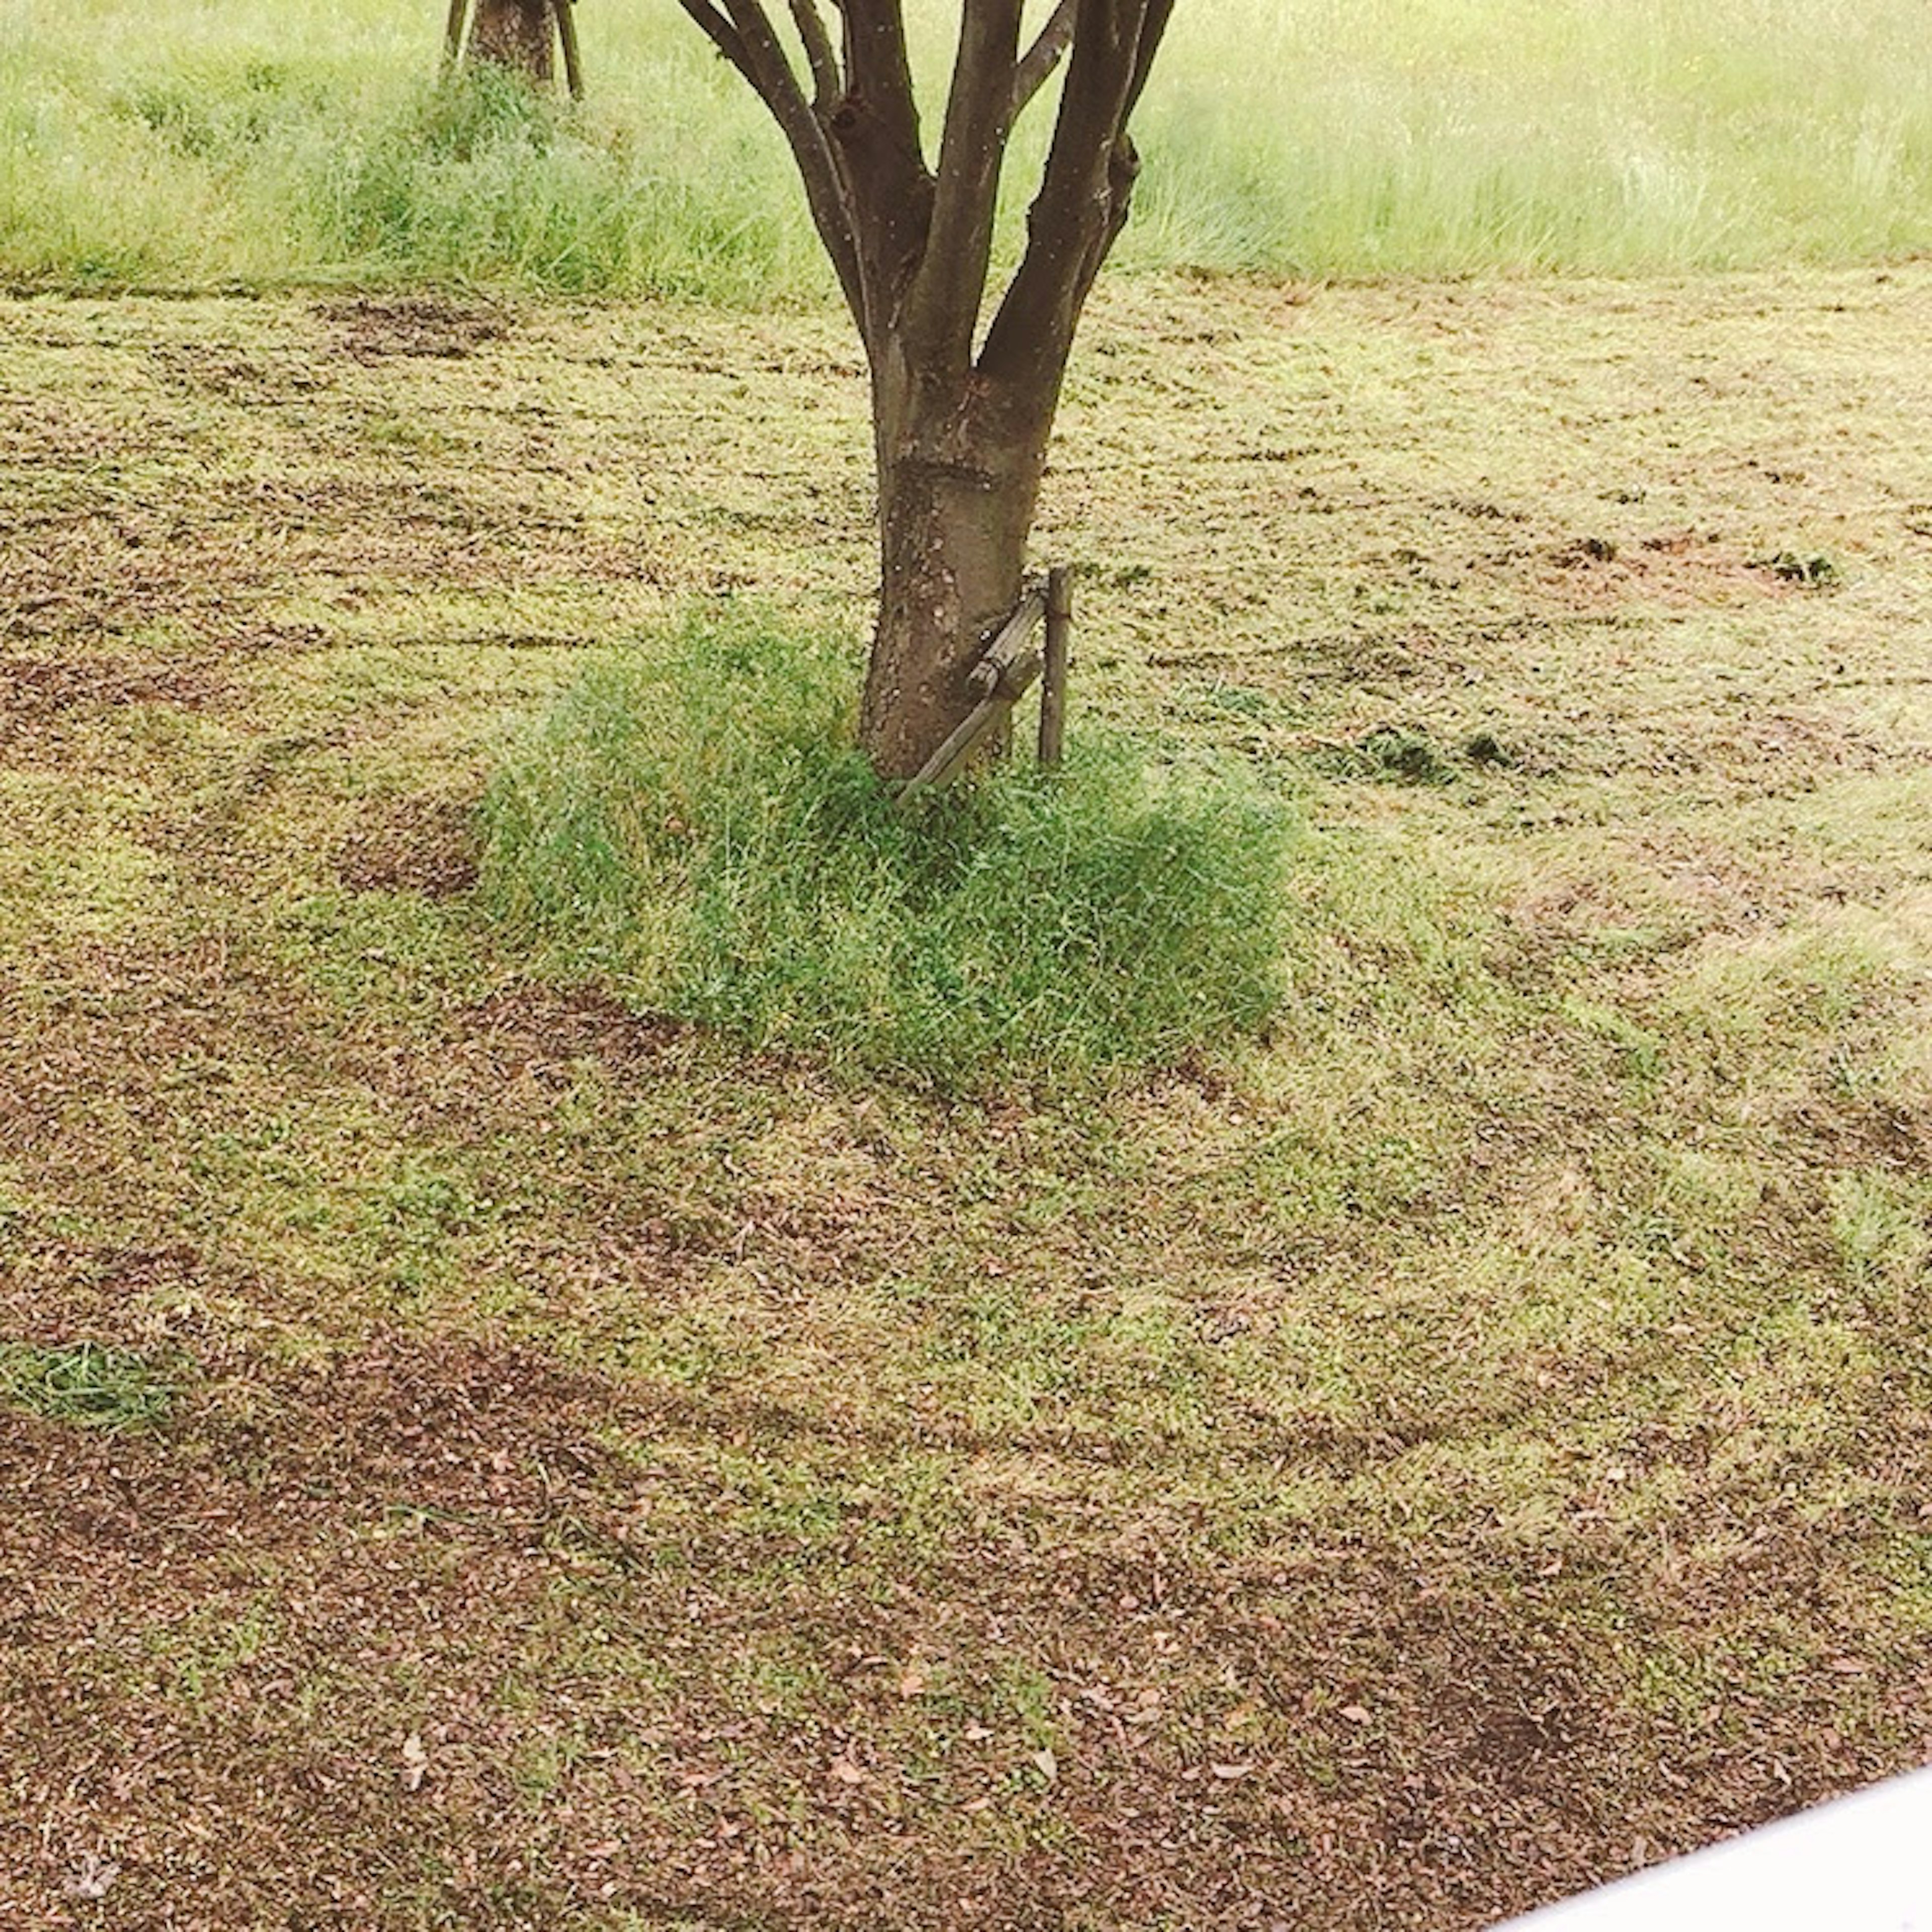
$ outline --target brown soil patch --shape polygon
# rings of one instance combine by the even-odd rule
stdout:
[[[1787,580],[1716,532],[1675,530],[1652,534],[1632,544],[1590,535],[1563,539],[1543,552],[1544,585],[1559,605],[1580,610],[1628,604],[1635,600],[1666,610],[1692,609],[1800,594],[1808,586]]]
[[[472,889],[481,854],[474,803],[441,800],[407,801],[356,827],[337,854],[337,875],[353,891],[408,891],[434,899],[457,898]]]
[[[366,297],[320,304],[316,313],[338,328],[345,350],[359,361],[374,362],[397,356],[460,359],[508,334],[512,324],[508,314],[502,309],[424,296]]]
[[[268,580],[276,566],[255,536],[239,526],[198,523],[192,515],[144,508],[114,515],[84,506],[42,514],[22,532],[32,548],[11,556],[0,553],[0,637],[30,640],[98,640],[166,618],[223,619],[238,595]]]
[[[168,704],[189,710],[202,710],[224,696],[230,687],[209,667],[187,664],[141,664],[118,658],[64,658],[0,660],[0,716],[10,716],[29,720],[60,715],[78,709],[110,708],[131,704]]]
[[[76,406],[57,399],[0,394],[0,465],[27,471],[56,472],[80,470],[125,457],[130,442],[125,427],[98,420]]]
[[[464,1016],[465,1035],[481,1046],[524,1064],[562,1064],[573,1060],[593,1059],[612,1070],[647,1065],[691,1034],[685,1024],[662,1016],[640,1016],[608,994],[593,988],[562,989],[524,985],[508,989],[474,1006]]]
[[[1178,1560],[1157,1541],[1106,1557],[1028,1542],[995,1496],[980,1538],[952,1545],[884,1601],[848,1598],[850,1553],[745,1520],[742,1498],[692,1452],[734,1425],[701,1406],[674,1420],[646,1392],[526,1349],[394,1334],[313,1372],[218,1358],[166,1439],[110,1442],[29,1422],[0,1439],[0,1575],[10,1606],[4,1673],[10,1796],[36,1831],[0,1840],[0,1894],[22,1926],[64,1923],[61,1888],[87,1854],[118,1864],[116,1923],[215,1927],[296,1910],[307,1924],[403,1924],[391,1888],[415,1872],[468,1924],[542,1925],[688,1910],[706,1924],[1028,1927],[1052,1923],[1359,1925],[1468,1926],[1603,1874],[1606,1838],[1631,1863],[1868,1774],[1873,1739],[1820,1731],[1766,1706],[1738,1733],[1676,1741],[1660,1781],[1652,1728],[1607,1702],[1600,1661],[1562,1634],[1559,1592],[1504,1634],[1486,1628],[1472,1576],[1449,1551],[1364,1543],[1272,1578]],[[827,1676],[811,1713],[725,1690],[744,1656],[816,1658]],[[1032,1659],[1056,1732],[1047,1757],[1002,1711],[998,1688],[1019,1654]],[[538,1678],[567,1688],[534,1703],[510,1693]]]
[[[148,352],[152,362],[168,380],[180,388],[244,407],[257,408],[293,401],[327,388],[332,376],[327,365],[308,356],[296,353],[250,353],[218,344],[184,340],[156,344]]]

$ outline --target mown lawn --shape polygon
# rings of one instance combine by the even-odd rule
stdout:
[[[1932,1749],[1932,267],[1672,283],[1300,291],[1148,279],[1105,291],[1073,380],[1040,548],[1082,568],[1078,718],[1245,756],[1298,814],[1287,1009],[1266,1043],[1078,1097],[1030,1080],[951,1103],[632,1016],[598,988],[542,983],[475,902],[476,806],[508,731],[576,678],[586,645],[644,649],[692,602],[741,595],[860,634],[868,572],[862,383],[831,320],[410,298],[10,302],[0,316],[0,1916],[10,1926],[1467,1928],[1921,1760]]]

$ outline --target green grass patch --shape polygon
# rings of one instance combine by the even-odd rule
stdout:
[[[1922,8],[1904,0],[1719,0],[1694,10],[1658,0],[1550,0],[1533,14],[1497,0],[1381,0],[1344,10],[1257,0],[1180,9],[1138,118],[1149,166],[1121,256],[1138,267],[1322,277],[1562,270],[1617,273],[1908,256],[1932,235],[1932,94],[1924,86]],[[62,287],[425,280],[566,292],[691,291],[753,307],[832,294],[783,140],[760,104],[670,0],[597,12],[582,23],[590,98],[577,108],[490,84],[438,89],[439,12],[360,0],[234,0],[225,7],[14,0],[0,15],[0,278]],[[956,32],[957,8],[912,0],[913,52],[934,128]],[[1046,100],[1018,127],[1001,248],[1011,254],[1051,125]]]
[[[782,1047],[950,1088],[1171,1063],[1264,1025],[1285,993],[1281,912],[1290,824],[1283,811],[1231,765],[1202,758],[1162,764],[1121,738],[1095,740],[1053,775],[1014,764],[901,815],[851,739],[850,645],[829,637],[800,637],[756,615],[730,612],[688,622],[662,650],[596,663],[514,750],[488,796],[482,896],[506,931],[535,946],[548,972],[608,980],[633,1006],[713,1026],[758,1047]]]
[[[144,1430],[159,1426],[167,1415],[176,1390],[153,1364],[136,1351],[85,1342],[43,1346],[19,1342],[0,1343],[0,1406],[60,1421],[115,1432]]]

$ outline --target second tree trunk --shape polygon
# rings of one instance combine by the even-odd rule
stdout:
[[[478,0],[469,52],[473,60],[512,70],[536,82],[548,84],[553,77],[554,19],[551,0]]]

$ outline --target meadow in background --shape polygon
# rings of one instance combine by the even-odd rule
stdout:
[[[1150,165],[1120,258],[1127,266],[1318,278],[1559,270],[1618,274],[1868,260],[1913,254],[1932,238],[1932,52],[1913,0],[1720,0],[1694,10],[1664,0],[1505,6],[1499,0],[1193,1],[1182,8],[1138,124]],[[208,4],[12,0],[0,20],[0,279],[17,286],[178,288],[435,279],[574,293],[686,293],[740,302],[824,298],[830,286],[783,147],[758,104],[668,0],[601,4],[584,13],[591,98],[580,112],[531,104],[502,87],[436,88],[440,9],[367,0]],[[950,9],[922,0],[928,68],[944,60]],[[1024,160],[1044,140],[1048,116],[1036,111],[1019,142]]]

